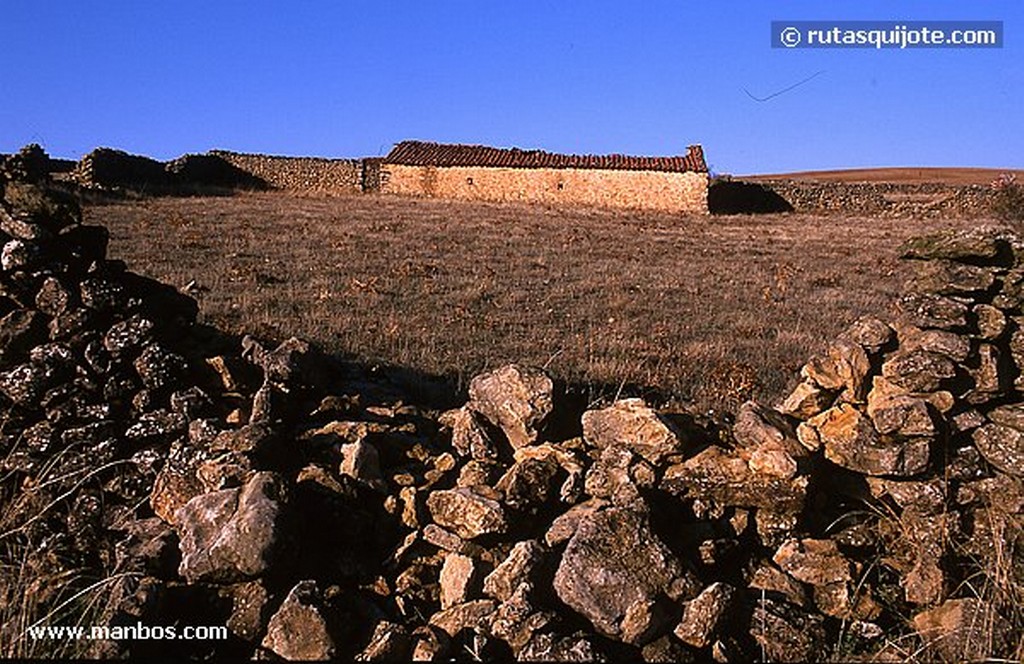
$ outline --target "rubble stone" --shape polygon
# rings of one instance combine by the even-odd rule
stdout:
[[[507,601],[521,584],[530,581],[531,577],[543,558],[544,550],[540,544],[533,540],[525,540],[515,544],[509,554],[502,563],[495,568],[484,580],[483,589],[484,593],[500,601]]]
[[[910,293],[904,296],[897,303],[907,323],[923,328],[934,328],[948,330],[966,328],[968,308],[963,302],[946,296],[931,294]]]
[[[427,506],[433,519],[438,525],[451,530],[464,539],[472,539],[488,534],[505,532],[508,526],[504,510],[499,502],[466,488],[455,489],[432,492],[427,500]]]
[[[290,592],[284,602],[270,620],[262,646],[283,659],[297,661],[319,661],[331,659],[336,654],[337,646],[329,631],[327,623],[319,605],[318,589],[315,581],[309,580],[298,583]]]
[[[1020,477],[1024,477],[1024,431],[1004,424],[994,422],[980,427],[973,432],[972,437],[974,444],[987,461],[1004,472]]]
[[[864,349],[858,344],[840,339],[832,343],[825,354],[811,359],[801,370],[801,376],[824,389],[838,392],[840,399],[848,401],[861,401],[866,391],[866,380],[871,369],[870,361]]]
[[[806,494],[807,480],[805,476],[785,479],[754,472],[742,459],[717,446],[710,446],[695,456],[679,464],[671,466],[665,471],[661,484],[666,491],[722,506],[761,508],[795,513],[801,511]]]
[[[508,365],[491,372],[479,375],[472,380],[469,387],[470,402],[467,407],[480,414],[503,431],[513,448],[519,448],[536,442],[541,428],[552,409],[553,382],[542,370],[514,365]]]
[[[445,556],[439,579],[441,608],[446,609],[465,602],[469,599],[478,580],[479,574],[479,567],[473,558],[455,553],[450,553]]]
[[[720,632],[734,605],[736,597],[736,589],[729,585],[721,582],[716,582],[707,587],[695,598],[685,603],[681,621],[674,631],[675,636],[685,643],[697,648],[707,647]]]
[[[611,447],[624,447],[653,463],[657,464],[665,457],[682,451],[682,444],[676,432],[652,409],[641,399],[625,399],[616,402],[607,408],[585,412],[582,417],[583,436],[588,443],[600,449]]]
[[[634,511],[613,507],[587,516],[580,522],[563,555],[554,579],[554,588],[560,599],[589,620],[602,633],[612,636],[620,634],[622,620],[630,606],[638,600],[653,599],[660,594],[680,594],[672,587],[683,579],[683,595],[695,593],[691,582],[686,581],[688,575],[678,560],[654,534],[644,518]]]
[[[778,408],[781,413],[801,419],[805,419],[815,416],[829,407],[835,399],[836,394],[820,387],[812,381],[806,380],[797,385],[797,386],[789,396],[785,398]]]
[[[951,599],[936,608],[917,614],[912,621],[914,628],[921,637],[926,647],[946,661],[982,660],[987,658],[1008,636],[1002,620],[992,618],[988,613],[990,609],[982,600],[972,599]]]
[[[192,499],[175,513],[176,524],[180,534],[182,559],[179,573],[190,581],[206,580],[221,581],[244,580],[262,575],[269,569],[279,548],[282,492],[279,479],[271,473],[262,472],[254,475],[245,486],[200,495]]]
[[[870,420],[858,410],[848,404],[840,404],[807,423],[813,427],[824,448],[826,458],[838,465],[869,475],[912,476],[925,470],[929,462],[931,441],[928,437],[902,440],[889,436],[880,435],[875,429]]]

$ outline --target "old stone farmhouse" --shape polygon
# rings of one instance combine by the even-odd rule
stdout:
[[[698,145],[690,146],[685,156],[647,157],[617,155],[563,155],[538,150],[504,149],[484,146],[405,141],[396,145],[380,166],[380,186],[381,192],[444,198],[572,204],[682,212],[707,213],[708,175],[702,148]]]

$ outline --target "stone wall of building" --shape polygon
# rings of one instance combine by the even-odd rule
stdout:
[[[548,168],[437,167],[429,166],[410,166],[384,163],[380,179],[382,192],[417,196],[494,201],[517,201],[685,212],[707,213],[707,173],[650,171]]]
[[[357,194],[363,192],[363,165],[360,159],[332,159],[308,157],[288,157],[241,153],[219,150],[213,150],[210,154],[220,157],[235,167],[252,175],[267,183],[272,188],[285,190],[334,195]]]

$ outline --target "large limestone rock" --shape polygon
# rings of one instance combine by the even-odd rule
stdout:
[[[586,441],[597,448],[602,449],[613,446],[623,446],[651,462],[657,464],[665,457],[682,451],[682,444],[676,432],[652,409],[641,398],[619,400],[607,408],[585,412],[582,417],[583,436]]]
[[[850,563],[839,551],[835,541],[828,539],[790,539],[782,544],[773,557],[774,562],[795,579],[813,586],[821,586],[852,581]]]
[[[944,355],[924,350],[905,351],[901,350],[893,354],[882,366],[882,375],[894,384],[911,392],[931,392],[940,389],[945,381],[956,376],[956,364]]]
[[[905,243],[901,249],[901,257],[931,261],[936,260],[948,260],[962,262],[987,261],[991,262],[1011,253],[1010,243],[996,230],[988,227],[968,230],[952,229],[911,239]]]
[[[805,437],[814,435],[824,448],[826,458],[840,466],[869,475],[911,476],[924,471],[928,466],[931,442],[929,437],[901,440],[893,436],[879,435],[870,419],[850,404],[841,404],[804,423],[808,426],[801,432]]]
[[[589,620],[601,632],[612,637],[620,635],[622,621],[633,602],[655,599],[659,594],[685,598],[695,594],[695,584],[680,562],[651,530],[646,517],[637,511],[615,507],[584,516],[567,546],[554,578],[554,587],[559,599]]]
[[[735,588],[725,583],[717,582],[707,587],[695,598],[685,603],[681,621],[674,631],[675,636],[685,643],[697,648],[707,647],[720,632],[735,604],[737,592]]]
[[[553,385],[551,379],[541,370],[512,364],[477,376],[471,382],[469,388],[470,401],[468,407],[481,415],[504,432],[513,449],[536,443],[541,428],[552,409]]]
[[[1005,648],[1009,635],[1005,622],[999,615],[991,613],[993,608],[980,599],[951,599],[936,608],[918,614],[912,619],[913,626],[921,638],[927,651],[946,661],[978,661],[985,660]]]
[[[815,416],[829,407],[835,399],[835,393],[821,387],[811,380],[807,379],[798,384],[794,389],[778,406],[779,412],[800,419],[805,419]]]
[[[476,560],[470,557],[456,553],[450,552],[445,557],[439,576],[440,596],[440,603],[442,610],[463,603],[468,600],[478,584],[480,573],[480,568]]]
[[[484,580],[483,589],[484,593],[500,601],[508,601],[519,586],[529,581],[543,558],[544,550],[543,546],[535,540],[525,540],[515,544],[507,557]]]
[[[943,259],[936,259],[927,261],[915,261],[914,266],[915,274],[914,285],[918,291],[945,295],[954,295],[969,294],[987,290],[994,284],[995,276],[992,269]]]
[[[807,451],[800,443],[792,426],[786,418],[776,411],[764,407],[751,400],[740,406],[733,428],[733,434],[741,457],[746,459],[750,468],[756,472],[785,479],[795,476],[798,470],[798,462],[808,456]]]
[[[1024,477],[1024,431],[1004,424],[992,422],[975,430],[972,435],[975,446],[989,463],[1006,473],[1020,477]]]
[[[877,318],[870,316],[865,316],[856,320],[845,330],[841,333],[839,338],[853,342],[859,345],[871,355],[877,354],[892,341],[895,332],[888,324]]]
[[[463,539],[472,539],[489,534],[506,532],[508,525],[503,507],[498,501],[483,495],[470,488],[457,488],[449,490],[440,490],[431,492],[426,504],[434,521],[439,525],[452,531]]]
[[[281,658],[292,661],[321,661],[331,659],[336,653],[336,645],[328,629],[327,621],[322,613],[319,591],[315,581],[309,580],[301,582],[294,586],[279,609],[270,620],[262,646]]]
[[[668,491],[700,502],[706,506],[760,508],[776,512],[799,513],[803,508],[807,485],[807,477],[782,478],[753,471],[742,459],[717,446],[712,446],[682,463],[671,466],[665,471],[661,486]]]
[[[244,486],[198,495],[175,513],[182,557],[179,573],[191,582],[202,581],[231,581],[257,577],[268,570],[279,550],[283,492],[281,480],[273,473],[261,472],[255,474]]]
[[[959,300],[940,295],[911,293],[901,298],[897,304],[903,316],[903,321],[917,327],[950,330],[967,327],[968,306]]]
[[[870,361],[864,349],[858,344],[840,339],[831,343],[825,354],[812,358],[801,370],[801,376],[812,381],[821,388],[839,393],[840,398],[847,401],[860,401],[866,391],[866,381],[871,369]]]
[[[899,331],[899,350],[903,352],[926,351],[942,355],[955,362],[964,362],[970,354],[971,344],[968,336],[946,330],[930,329],[923,329],[912,326],[902,326]]]

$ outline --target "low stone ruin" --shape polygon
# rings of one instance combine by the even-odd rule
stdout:
[[[715,183],[720,190],[715,194],[724,213],[776,212],[794,210],[798,212],[814,214],[854,214],[873,217],[906,218],[917,217],[972,218],[990,218],[993,212],[994,193],[991,187],[974,184],[875,182],[850,182],[777,179],[748,183],[727,181]],[[763,207],[763,205],[784,200],[785,206]]]
[[[420,402],[388,376],[342,365],[295,338],[273,347],[251,338],[230,339],[195,324],[195,303],[105,257],[106,232],[81,224],[74,202],[34,184],[8,181],[1,210],[0,395],[7,417],[0,435],[0,537],[22,556],[32,584],[20,586],[0,565],[0,603],[27,589],[41,608],[53,608],[78,589],[52,582],[71,570],[91,569],[98,610],[90,621],[110,625],[227,625],[227,641],[93,641],[88,655],[390,660],[483,659],[696,661],[1021,658],[1024,473],[1024,241],[1005,231],[983,230],[921,239],[905,250],[917,272],[893,324],[862,318],[801,369],[801,382],[781,404],[745,403],[727,425],[654,409],[638,398],[576,408],[544,371],[512,364],[473,378],[462,406],[441,410]],[[8,624],[1,640],[25,638]]]
[[[138,193],[179,195],[215,191],[256,191],[268,189],[268,183],[256,176],[239,168],[218,154],[187,154],[170,161],[164,162],[114,149],[100,147],[85,155],[76,165],[70,177],[80,187],[94,191],[115,192],[129,191]]]

